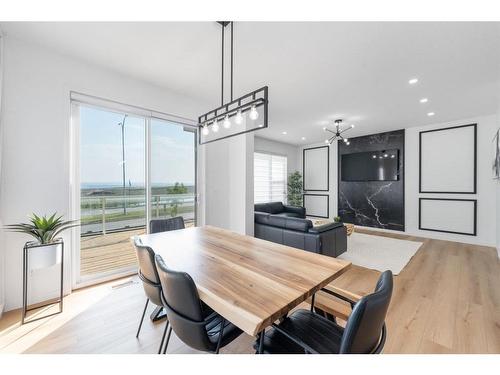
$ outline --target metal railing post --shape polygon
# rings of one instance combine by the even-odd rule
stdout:
[[[104,236],[106,233],[106,219],[105,215],[106,209],[106,197],[102,197],[101,199],[102,217],[102,232]]]

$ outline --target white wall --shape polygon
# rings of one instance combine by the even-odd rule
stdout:
[[[297,146],[285,143],[262,138],[256,135],[254,142],[254,151],[259,152],[270,153],[285,156],[287,157],[287,173],[290,174],[296,171],[300,171],[302,173],[301,163],[299,162],[301,159],[298,154],[299,146]]]
[[[24,221],[30,212],[49,213],[56,211],[66,215],[70,215],[70,135],[69,122],[70,116],[69,93],[72,90],[150,109],[191,118],[210,107],[162,88],[146,83],[48,51],[40,47],[6,36],[2,111],[0,120],[4,133],[2,148],[2,177],[0,183],[0,221],[5,224]],[[22,297],[22,247],[27,238],[19,234],[6,233],[0,247],[0,251],[5,257],[5,292],[6,310],[20,307]],[[66,233],[65,291],[69,292],[71,285],[71,255],[73,247],[70,240],[70,235]]]
[[[500,247],[499,225],[496,210],[500,219],[500,183],[494,181],[491,177],[491,142],[494,134],[499,125],[498,117],[494,115],[466,119],[445,123],[434,124],[422,127],[414,127],[406,128],[405,141],[405,224],[407,233],[424,237],[442,239],[454,241]],[[463,195],[419,194],[419,161],[418,152],[420,131],[467,124],[477,123],[477,195],[467,194]],[[477,223],[477,237],[470,236],[418,230],[418,198],[420,197],[441,197],[472,198],[478,200]],[[337,215],[337,148],[335,142],[330,148],[330,219]],[[299,164],[302,169],[302,147],[299,152]],[[454,144],[443,144],[443,153],[448,147],[453,148]],[[319,146],[325,144],[315,144],[304,146],[305,148]]]
[[[419,236],[492,246],[496,246],[496,239],[497,219],[496,210],[491,208],[496,206],[495,182],[492,178],[491,171],[492,146],[491,144],[495,131],[498,126],[496,115],[465,119],[446,123],[434,124],[422,127],[406,128],[405,143],[405,212],[406,232]],[[477,194],[419,194],[419,132],[423,131],[460,125],[472,124],[477,122]],[[458,198],[477,199],[477,236],[471,236],[425,231],[418,230],[418,197]],[[443,144],[442,152],[446,153],[448,148],[454,148],[455,144]]]
[[[200,147],[204,155],[204,182],[206,191],[205,224],[221,227],[243,234],[253,235],[253,161],[254,139],[253,133],[244,134],[204,145]]]
[[[500,180],[496,180],[496,214],[497,218],[496,225],[496,245],[498,257],[500,258]],[[497,129],[500,128],[500,100],[498,105],[497,122]],[[500,83],[499,85],[499,92],[500,90]]]
[[[4,235],[3,224],[1,214],[0,217],[0,319],[3,313],[5,302],[5,279],[4,256],[3,246],[4,242]],[[1,120],[2,107],[2,100],[3,78],[3,47],[4,39],[2,35],[2,31],[0,29],[0,118]],[[2,160],[3,146],[2,148],[3,140],[3,128],[2,123],[0,120],[0,184],[3,180],[2,175]]]

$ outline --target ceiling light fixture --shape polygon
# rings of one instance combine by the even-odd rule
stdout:
[[[338,139],[344,141],[346,145],[350,145],[350,143],[348,139],[343,137],[342,134],[346,131],[351,129],[354,128],[354,125],[350,125],[349,127],[345,128],[342,129],[342,119],[338,119],[334,121],[336,129],[335,130],[331,130],[327,128],[324,128],[324,130],[329,132],[333,134],[333,136],[329,139],[325,140],[325,143],[330,144],[332,144],[334,140]]]
[[[287,132],[285,131],[282,132],[283,135],[287,135]]]
[[[219,128],[219,126],[217,120],[217,119],[213,122],[212,127],[212,131],[215,132],[213,133],[218,132]]]
[[[224,128],[229,129],[231,126],[231,120],[230,122],[229,117],[227,114],[226,117],[224,119],[223,124]]]
[[[198,117],[198,124],[200,131],[198,132],[199,144],[204,144],[269,127],[268,126],[268,87],[265,86],[237,98],[233,100],[233,22],[225,21],[221,21],[217,23],[221,26],[222,34],[221,83],[221,106],[213,109]],[[225,47],[224,38],[227,25],[230,30],[230,101],[224,102],[224,71]],[[219,126],[218,121],[222,121],[223,129],[219,132]],[[234,124],[242,126],[232,126],[231,118],[234,118]],[[249,111],[248,118],[244,113]],[[211,128],[212,132],[207,130]]]
[[[428,98],[422,98],[421,100],[420,98],[420,103],[427,103],[428,102]]]
[[[301,137],[301,140],[304,140],[302,141],[306,140],[306,137]]]
[[[418,81],[418,79],[417,78],[413,78],[411,79],[407,82],[411,85],[413,85],[417,83]]]
[[[435,115],[435,113],[433,112],[428,112],[427,115],[428,116],[430,117]]]

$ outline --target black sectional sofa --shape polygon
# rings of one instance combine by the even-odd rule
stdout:
[[[305,208],[284,205],[280,202],[270,202],[272,203],[255,204],[254,211],[254,223],[255,237],[289,246],[329,256],[336,257],[347,250],[347,236],[346,229],[342,223],[328,223],[324,225],[313,227],[311,220],[306,219],[306,213]]]

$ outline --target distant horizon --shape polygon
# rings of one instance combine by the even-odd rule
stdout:
[[[111,188],[116,187],[122,187],[124,183],[120,182],[83,182],[80,184],[81,188],[103,188],[107,187]],[[184,186],[194,186],[194,182],[173,181],[175,182],[152,182],[151,184],[153,187],[166,186],[166,187],[175,185],[175,183],[184,184]],[[133,183],[129,186],[134,187],[145,187],[144,183]],[[125,187],[129,187],[128,182]]]

